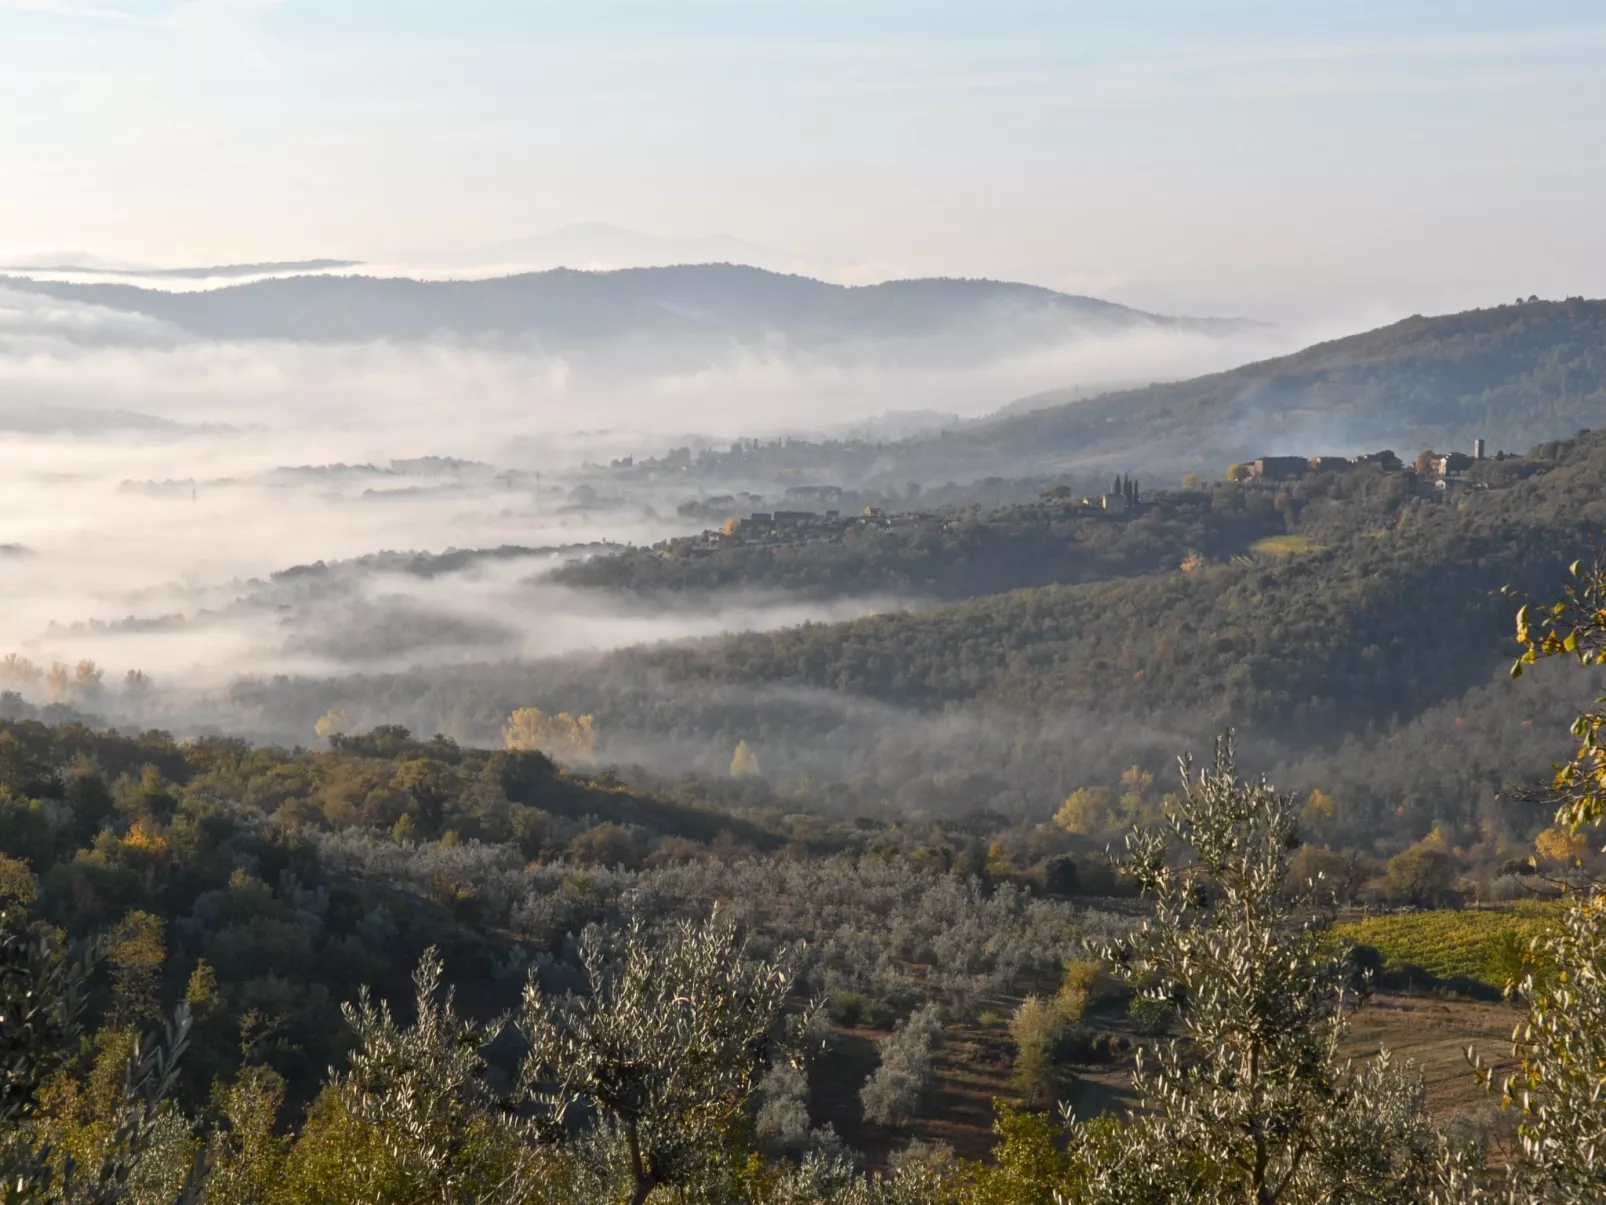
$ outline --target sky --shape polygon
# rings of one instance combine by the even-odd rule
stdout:
[[[1606,7],[1597,0],[1344,0],[984,0],[0,0],[0,253],[59,251],[165,265],[329,256],[398,263],[532,236],[569,223],[601,221],[677,238],[722,233],[784,250],[840,279],[977,274],[1020,279],[1169,311],[1352,323],[1527,296],[1606,295]]]

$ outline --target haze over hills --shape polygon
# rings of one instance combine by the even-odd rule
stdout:
[[[1348,454],[1388,447],[1410,457],[1423,448],[1464,449],[1481,436],[1494,448],[1519,448],[1599,425],[1606,416],[1606,301],[1573,298],[1557,302],[1534,301],[1440,316],[1414,316],[1390,325],[1210,375],[1093,395],[1082,385],[1020,399],[992,417],[938,437],[922,437],[875,449],[874,466],[884,479],[969,480],[990,474],[1029,475],[1101,468],[1218,475],[1230,464],[1264,455]],[[786,454],[795,463],[804,454],[795,445]]]
[[[959,810],[983,798],[988,806],[1039,816],[1072,789],[1235,725],[1265,760],[1284,760],[1292,786],[1345,781],[1336,822],[1357,841],[1411,842],[1440,820],[1473,828],[1497,811],[1503,763],[1515,777],[1542,775],[1554,747],[1526,745],[1526,721],[1555,725],[1599,680],[1527,678],[1514,695],[1505,680],[1514,600],[1499,592],[1506,585],[1546,599],[1606,520],[1606,434],[1545,443],[1442,491],[1418,473],[1371,468],[1314,476],[1289,487],[1220,484],[1085,522],[1107,526],[1100,566],[1087,557],[1076,583],[1010,591],[922,609],[881,608],[862,618],[544,663],[489,663],[418,673],[237,683],[227,704],[266,728],[335,707],[484,741],[518,699],[595,714],[610,758],[717,773],[737,738],[749,741],[777,782],[807,775],[819,806],[872,807],[883,794]],[[976,541],[923,536],[918,561],[930,574],[964,570],[966,561],[1015,554],[1023,526],[1002,523]],[[1081,521],[1044,502],[1053,535],[1087,544]],[[622,591],[606,583],[598,608],[646,598],[639,577]],[[745,584],[775,587],[757,556]],[[715,598],[740,597],[743,581],[724,580]]]
[[[471,340],[519,340],[560,352],[622,341],[669,342],[702,349],[740,345],[763,351],[816,351],[919,342],[925,354],[956,360],[1013,354],[1085,337],[1147,331],[1216,335],[1240,334],[1247,324],[1165,317],[1090,298],[1024,285],[984,280],[927,279],[851,287],[726,263],[594,272],[561,269],[489,280],[445,281],[319,275],[257,281],[213,290],[181,293],[128,285],[4,278],[7,288],[163,321],[201,339],[311,342],[414,341],[442,335]]]
[[[1422,447],[1466,447],[1476,436],[1513,449],[1597,424],[1606,412],[1606,301],[1532,302],[1432,317],[1415,316],[1385,327],[1306,348],[1300,352],[1185,382],[1155,384],[1084,401],[1072,400],[990,424],[956,438],[970,455],[1127,456],[1218,470],[1228,462],[1260,455],[1357,452],[1384,443],[1415,453]]]
[[[308,0],[0,0],[1,167],[0,405],[0,1205],[1227,1205],[1606,1205],[1606,631],[1606,299],[1606,158],[1606,4],[958,3],[658,0],[653,3],[313,3]]]
[[[373,276],[430,279],[479,279],[565,268],[588,271],[714,263],[742,265],[783,273],[813,275],[836,281],[849,274],[863,284],[867,270],[850,269],[722,233],[686,238],[647,233],[603,222],[576,222],[536,235],[450,252],[405,253],[366,261],[347,257],[302,257],[244,262],[157,265],[69,249],[0,254],[0,272],[102,283],[140,283],[149,279],[169,288],[184,282],[219,281],[344,272],[359,268]]]
[[[650,456],[610,470],[609,487],[662,476],[669,467],[690,493],[722,496],[784,478],[789,485],[881,491],[1005,480],[1073,481],[1086,490],[1117,472],[1140,472],[1150,484],[1169,483],[1190,472],[1217,479],[1233,464],[1265,455],[1351,455],[1388,448],[1410,460],[1424,449],[1469,450],[1474,439],[1483,438],[1491,452],[1516,449],[1602,425],[1606,408],[1606,302],[1576,299],[1530,302],[1435,317],[1416,316],[1381,328],[1203,376],[1165,372],[1157,354],[1167,343],[1129,336],[1126,363],[1111,358],[1082,380],[1130,380],[1140,364],[1153,384],[1113,390],[1083,383],[1028,396],[972,421],[951,423],[897,440],[874,437],[748,441],[726,452],[709,449],[675,465]],[[1091,347],[1121,348],[1117,337]]]

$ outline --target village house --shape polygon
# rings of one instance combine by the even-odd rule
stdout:
[[[1290,480],[1304,476],[1310,467],[1309,458],[1294,456],[1262,457],[1250,462],[1250,472],[1253,477],[1269,480]]]

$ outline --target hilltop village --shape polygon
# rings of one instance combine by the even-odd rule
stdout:
[[[667,539],[652,545],[652,551],[669,558],[697,558],[736,548],[784,549],[840,542],[859,533],[912,530],[943,534],[965,519],[966,509],[869,506],[851,512],[833,505],[852,495],[835,485],[810,485],[788,488],[785,499],[791,509],[754,510],[692,535]],[[1430,483],[1435,495],[1449,496],[1464,490],[1494,488],[1503,483],[1495,466],[1514,468],[1521,458],[1503,451],[1488,455],[1483,440],[1477,439],[1470,452],[1425,450],[1408,463],[1390,449],[1359,455],[1267,456],[1232,465],[1225,474],[1225,483],[1248,489],[1281,488],[1326,474],[1348,474],[1367,471],[1413,476],[1419,488]],[[1127,519],[1144,513],[1149,500],[1136,478],[1120,473],[1107,491],[1084,496],[1064,482],[1047,486],[1029,506],[1066,520],[1079,516]],[[678,508],[682,517],[719,517],[747,504],[763,505],[760,495],[741,494],[689,499]],[[1183,489],[1203,488],[1205,483],[1189,477]]]
[[[1226,477],[1231,482],[1286,482],[1325,472],[1346,472],[1369,467],[1392,473],[1408,470],[1422,477],[1435,479],[1435,488],[1443,490],[1474,483],[1468,477],[1469,472],[1483,463],[1502,463],[1516,457],[1502,451],[1488,456],[1484,439],[1474,439],[1471,453],[1457,452],[1439,453],[1426,449],[1408,466],[1391,450],[1349,457],[1323,455],[1309,456],[1268,456],[1231,466]]]
[[[734,547],[786,548],[841,541],[850,532],[919,528],[941,533],[950,530],[957,519],[954,511],[892,510],[868,505],[860,513],[845,515],[838,509],[827,509],[823,513],[806,510],[755,511],[744,517],[730,517],[719,527],[688,536],[662,541],[651,547],[667,557],[697,557]],[[1134,512],[1144,505],[1140,482],[1126,475],[1117,475],[1109,492],[1077,498],[1068,485],[1055,485],[1042,491],[1040,504],[1065,513],[1082,512],[1118,516]],[[835,498],[843,492],[836,487],[801,487],[788,491],[789,498],[804,497]],[[734,501],[721,497],[697,505],[712,505]]]

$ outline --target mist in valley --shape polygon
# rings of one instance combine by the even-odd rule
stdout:
[[[1190,377],[1282,353],[1313,334],[1261,324],[1174,324],[1140,315],[1048,337],[1066,317],[1034,316],[1008,339],[985,331],[959,348],[940,315],[905,330],[834,342],[695,329],[643,332],[641,317],[598,319],[588,337],[566,345],[550,329],[339,340],[207,336],[152,313],[151,294],[53,295],[16,280],[0,292],[0,652],[10,712],[296,744],[315,742],[320,718],[334,713],[350,731],[391,724],[493,747],[517,707],[596,716],[599,760],[642,780],[728,782],[734,746],[746,741],[782,799],[841,812],[960,814],[981,800],[1014,816],[1041,818],[1064,793],[1195,746],[1225,720],[1219,715],[1044,714],[1028,720],[977,703],[925,714],[836,693],[693,686],[618,660],[618,651],[796,626],[936,605],[919,587],[798,594],[744,587],[678,596],[571,588],[548,576],[566,562],[691,534],[745,512],[843,505],[793,500],[798,487],[840,486],[854,506],[965,508],[1034,499],[1050,480],[1096,493],[1106,488],[1112,455],[1021,444],[1018,461],[946,455],[941,437],[1052,405],[1075,407],[1113,389]],[[1310,440],[1359,438],[1314,411],[1304,423]],[[1324,752],[1269,742],[1264,757],[1287,767]],[[1126,444],[1113,468],[1144,473],[1146,450]],[[1303,447],[1285,422],[1273,450]],[[759,440],[765,455],[725,455]]]
[[[1287,338],[1271,328],[1101,331],[1021,353],[976,351],[968,368],[921,367],[917,338],[882,356],[862,345],[804,352],[737,341],[685,370],[663,371],[629,339],[565,356],[526,340],[437,337],[340,343],[209,339],[148,315],[39,293],[19,282],[0,290],[0,646],[40,669],[92,660],[104,678],[67,689],[24,674],[8,685],[34,704],[69,703],[117,721],[216,726],[213,699],[238,678],[436,670],[489,662],[524,662],[638,644],[846,618],[922,601],[874,596],[813,604],[749,593],[673,606],[583,596],[542,580],[552,564],[626,543],[648,543],[702,527],[675,509],[702,491],[668,473],[615,486],[595,466],[687,446],[722,448],[733,438],[852,436],[882,439],[975,419],[1045,387],[1168,378],[1232,363]],[[384,553],[439,554],[451,550],[504,550],[423,573]],[[787,482],[756,477],[726,484],[780,504]],[[245,725],[246,734],[289,738],[293,729]],[[142,672],[135,695],[124,689],[127,671]],[[371,708],[373,723],[397,718]]]

